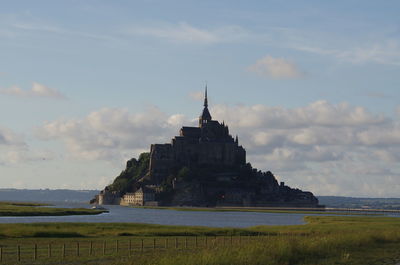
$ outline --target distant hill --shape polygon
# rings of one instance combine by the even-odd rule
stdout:
[[[319,200],[320,204],[327,206],[325,207],[340,208],[364,208],[369,209],[367,208],[376,209],[400,209],[400,198],[358,198],[352,197],[330,196],[317,196],[318,200]]]
[[[26,189],[0,189],[0,201],[25,201],[48,202],[89,202],[91,198],[96,195],[100,191],[96,190],[79,190],[57,189],[53,190],[47,189],[32,190]]]

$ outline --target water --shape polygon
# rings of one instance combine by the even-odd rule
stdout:
[[[297,225],[305,223],[303,217],[313,215],[311,214],[261,213],[262,212],[230,212],[184,211],[153,209],[133,208],[114,205],[107,205],[106,208],[111,212],[98,215],[57,216],[14,217],[0,217],[0,223],[24,223],[47,222],[85,222],[108,223],[124,222],[169,225],[201,226],[214,227],[235,227],[240,228],[261,225]],[[67,208],[74,207],[90,208],[91,206],[87,204],[71,203],[56,203],[55,207],[63,207]]]
[[[0,217],[0,223],[23,223],[46,222],[86,222],[109,223],[122,222],[143,223],[169,225],[204,226],[211,227],[247,227],[259,225],[287,225],[304,224],[303,218],[305,214],[260,213],[254,212],[218,212],[196,211],[184,211],[153,209],[133,208],[114,205],[107,205],[106,207],[110,212],[97,215],[58,216],[11,217]],[[91,206],[86,204],[66,203],[60,203],[55,205],[57,207],[81,207],[88,208]]]

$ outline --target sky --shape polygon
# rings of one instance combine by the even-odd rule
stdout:
[[[111,182],[124,168],[127,160],[149,150],[150,144],[170,142],[182,125],[193,125],[201,112],[204,87],[208,86],[210,112],[213,118],[228,123],[231,135],[238,135],[240,143],[246,148],[248,161],[261,170],[269,170],[289,186],[311,191],[315,194],[366,197],[400,197],[400,28],[400,1],[311,1],[230,1],[151,0],[123,1],[88,0],[34,1],[3,1],[0,11],[0,188],[41,188],[100,189]]]

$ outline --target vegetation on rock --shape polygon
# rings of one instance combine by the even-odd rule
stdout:
[[[147,152],[140,154],[139,159],[133,158],[127,161],[126,169],[121,172],[120,174],[108,188],[111,191],[115,191],[120,193],[124,193],[134,191],[136,182],[145,176],[148,171],[149,167],[150,153]]]

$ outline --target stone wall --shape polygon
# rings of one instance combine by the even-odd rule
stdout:
[[[151,144],[150,160],[149,171],[152,181],[156,183],[160,183],[164,177],[168,175],[170,171],[174,164],[174,153],[171,144]]]

